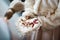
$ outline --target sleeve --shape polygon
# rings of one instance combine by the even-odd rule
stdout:
[[[25,8],[25,12],[22,13],[22,16],[30,18],[33,18],[34,17],[34,13],[33,9],[34,11],[33,7],[35,2],[35,0],[25,0],[25,4],[24,2]]]
[[[56,5],[58,5],[55,11],[55,13],[47,15],[51,17],[46,18],[48,17],[42,16],[38,17],[39,20],[42,20],[42,28],[49,29],[53,29],[59,26],[60,26],[60,2]]]
[[[54,25],[52,26],[57,26],[55,27],[60,26],[60,1],[58,5],[58,6],[55,12],[55,14],[51,15],[50,19],[51,21]]]
[[[39,5],[41,5],[42,0],[35,0],[35,3],[33,7],[35,14],[37,15],[39,7]]]

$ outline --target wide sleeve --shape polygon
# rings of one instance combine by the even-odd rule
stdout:
[[[49,11],[47,15],[48,16],[39,16],[38,19],[42,21],[40,21],[42,24],[42,28],[49,29],[53,29],[59,26],[60,26],[60,2],[56,5],[58,5],[54,13],[52,15]],[[53,10],[53,9],[52,8],[52,10]]]
[[[59,1],[58,7],[55,12],[55,15],[52,15],[51,18],[52,20],[52,17],[54,22],[52,23],[55,23],[56,26],[59,26],[60,24],[60,3]],[[53,18],[53,17],[54,17],[55,18]]]

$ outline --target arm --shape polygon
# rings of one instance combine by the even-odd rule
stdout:
[[[19,0],[13,0],[10,5],[8,10],[6,12],[5,16],[8,20],[9,19],[13,16],[14,13],[20,11],[24,10],[24,3]]]

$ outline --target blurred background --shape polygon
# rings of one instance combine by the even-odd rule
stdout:
[[[21,14],[14,14],[13,16],[9,21],[9,23],[4,23],[4,22],[1,18],[2,17],[4,17],[5,13],[8,9],[10,4],[13,0],[0,0],[0,35],[0,40],[21,40],[21,39],[16,30],[15,22],[16,20],[20,15]]]

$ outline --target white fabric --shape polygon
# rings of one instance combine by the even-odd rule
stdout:
[[[36,30],[40,28],[41,25],[40,22],[37,20],[36,22],[38,22],[37,23],[33,25],[31,24],[31,25],[27,24],[29,22],[29,23],[32,23],[34,20],[36,20],[37,18],[30,19],[25,21],[26,23],[24,23],[24,21],[21,20],[23,18],[24,19],[23,17],[20,18],[17,20],[16,25],[17,26],[17,30],[23,34],[26,34]],[[24,25],[22,23],[24,23]],[[25,24],[27,24],[26,26]]]
[[[59,14],[60,14],[59,10],[60,10],[60,2],[58,2],[59,0],[25,0],[25,2],[24,2],[24,7],[25,9],[24,10],[25,10],[25,14],[23,13],[26,16],[26,15],[30,15],[33,16],[34,14],[39,15],[36,17],[41,16],[40,19],[41,19],[41,21],[43,21],[42,26],[44,26],[43,24],[46,24],[47,27],[47,25],[50,26],[51,25],[51,27],[60,25],[60,21],[59,21],[60,19],[57,19],[57,18],[60,18]],[[19,2],[19,1],[13,2],[12,5],[9,5],[13,7],[15,3],[16,4],[16,2]],[[28,13],[28,10],[29,12],[33,11],[33,13]],[[31,10],[29,10],[30,8]],[[43,18],[42,16],[44,16]],[[33,15],[30,14],[33,14]],[[56,24],[56,23],[58,23]],[[12,5],[13,5],[13,6]],[[52,15],[51,15],[52,14]],[[23,16],[23,15],[22,15]],[[49,25],[48,24],[49,24]],[[48,28],[49,28],[49,27]]]

